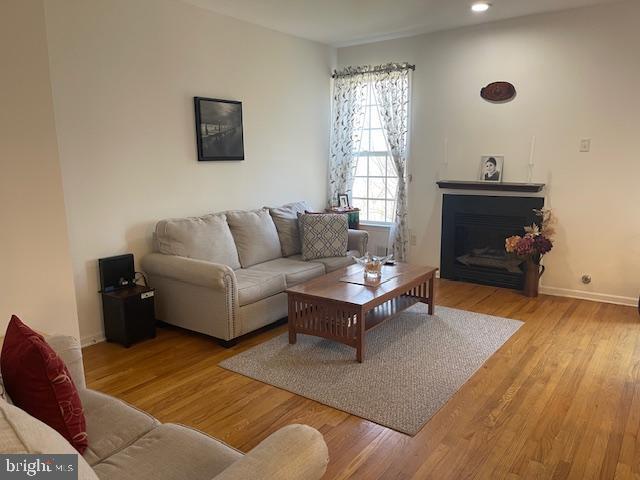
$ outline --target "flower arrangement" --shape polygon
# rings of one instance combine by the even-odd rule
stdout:
[[[508,253],[512,253],[524,259],[532,259],[534,263],[539,264],[541,257],[553,249],[553,242],[552,237],[555,233],[555,226],[556,220],[550,209],[542,209],[540,210],[534,210],[534,212],[540,219],[540,226],[536,223],[524,228],[525,232],[525,236],[513,236],[506,239],[505,244],[505,248]]]

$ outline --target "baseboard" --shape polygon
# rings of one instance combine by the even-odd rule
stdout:
[[[85,347],[105,341],[106,339],[103,332],[102,332],[91,335],[89,335],[81,337],[80,341],[81,343],[81,347]]]
[[[590,292],[540,285],[539,290],[540,293],[549,295],[587,300],[620,305],[638,307],[638,297],[628,297],[594,292]],[[440,271],[436,272],[436,277],[440,279]]]
[[[545,286],[541,285],[539,289],[540,293],[549,295],[587,300],[614,304],[628,306],[638,306],[638,298],[621,296],[576,290]],[[81,337],[81,345],[83,348],[97,343],[104,342],[106,339],[103,332]],[[439,269],[436,273],[436,278],[441,278]]]
[[[581,299],[628,306],[638,306],[638,298],[613,295],[594,292],[590,292],[546,286],[541,285],[539,289],[540,293],[557,296]]]

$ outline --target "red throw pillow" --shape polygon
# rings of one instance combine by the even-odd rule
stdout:
[[[80,453],[84,452],[88,444],[85,419],[81,402],[75,385],[64,363],[56,353],[45,341],[43,337],[32,330],[14,315],[7,328],[0,358],[0,367],[5,388],[15,405],[56,430],[72,444]]]

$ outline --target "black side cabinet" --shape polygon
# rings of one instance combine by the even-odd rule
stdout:
[[[103,314],[106,340],[112,342],[116,342],[128,347],[133,343],[143,339],[156,337],[156,326],[154,302],[155,289],[137,285],[132,287],[109,292],[102,292]]]

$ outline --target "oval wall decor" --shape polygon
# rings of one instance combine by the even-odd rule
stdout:
[[[481,89],[481,97],[488,101],[497,102],[505,102],[510,100],[516,96],[516,90],[513,84],[503,81],[497,81],[499,82],[494,82]]]

